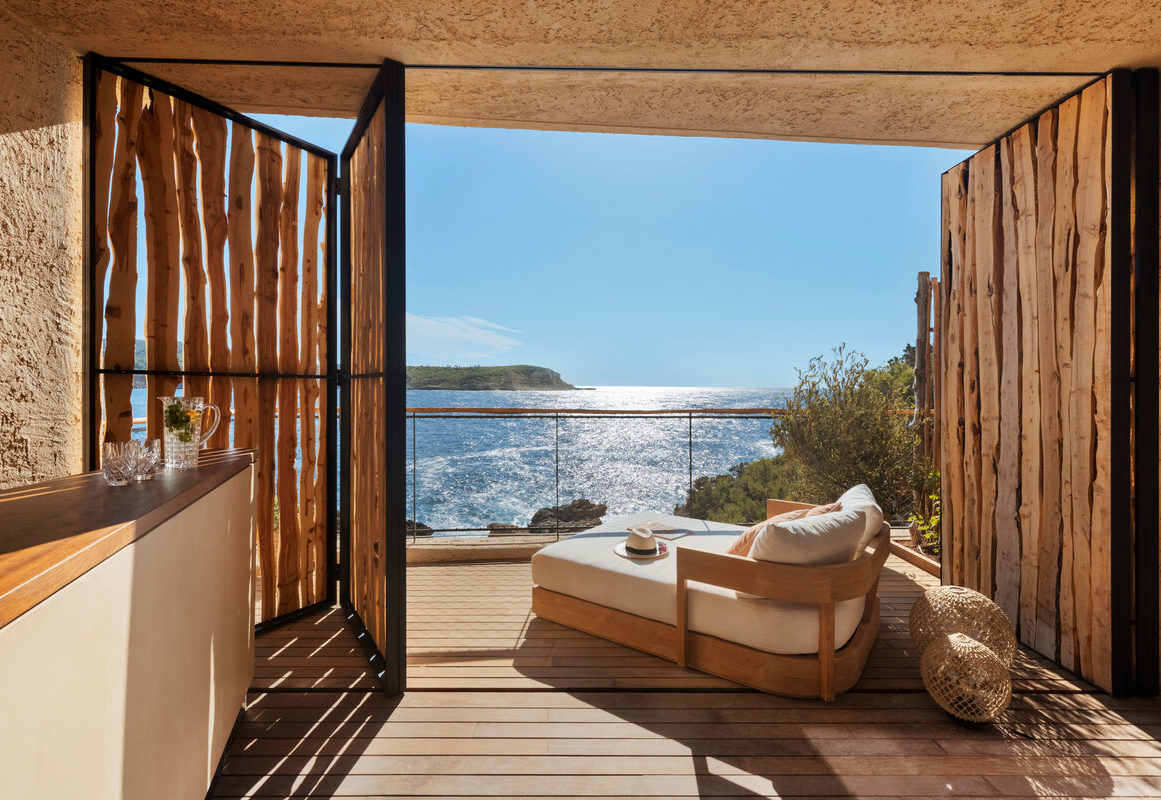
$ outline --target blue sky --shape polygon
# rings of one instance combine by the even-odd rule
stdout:
[[[938,270],[939,176],[969,154],[963,151],[726,139],[461,128],[410,124],[407,128],[408,364],[537,364],[555,369],[574,385],[789,386],[810,358],[845,342],[879,364],[914,338],[915,273]],[[268,123],[338,152],[350,131],[350,121],[264,116]]]

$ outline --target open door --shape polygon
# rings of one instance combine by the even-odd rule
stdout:
[[[352,135],[342,153],[343,297],[347,312],[343,321],[344,383],[341,405],[341,420],[344,468],[341,537],[341,601],[385,690],[393,695],[405,689],[405,394],[404,68],[397,62],[385,61],[365,102]]]

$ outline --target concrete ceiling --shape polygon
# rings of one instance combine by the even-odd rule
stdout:
[[[584,67],[886,71],[937,73],[924,75],[730,74],[460,70],[415,69],[408,72],[408,117],[414,121],[465,125],[965,146],[981,145],[1087,81],[1085,75],[989,75],[984,73],[1100,73],[1115,67],[1161,66],[1161,5],[1152,0],[1094,3],[1089,0],[994,0],[942,2],[927,0],[474,0],[456,3],[439,0],[331,0],[324,4],[269,0],[259,5],[226,0],[147,2],[124,0],[0,0],[18,14],[80,52],[92,50],[114,57],[375,63],[387,56],[411,65],[578,66]],[[374,72],[358,68],[249,67],[150,63],[137,66],[244,111],[354,116]]]

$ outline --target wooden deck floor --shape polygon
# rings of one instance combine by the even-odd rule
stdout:
[[[930,577],[892,557],[884,574],[882,632],[861,683],[832,704],[765,696],[531,616],[529,609],[529,566],[526,562],[409,567],[409,692],[400,700],[375,694],[358,647],[336,610],[259,637],[256,681],[243,722],[232,740],[212,797],[596,797],[737,798],[774,797],[1161,797],[1161,708],[1155,703],[1109,698],[1037,657],[1022,652],[1014,674],[1017,693],[1011,709],[995,725],[965,726],[952,721],[923,693],[905,622],[910,606]]]

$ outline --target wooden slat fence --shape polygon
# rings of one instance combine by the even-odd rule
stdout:
[[[176,393],[207,398],[223,411],[223,420],[210,445],[258,449],[258,570],[261,577],[259,619],[268,620],[327,598],[328,450],[325,401],[328,364],[326,229],[332,161],[202,107],[112,72],[100,70],[93,133],[96,158],[95,282],[105,314],[94,339],[102,372],[104,441],[131,439],[134,406],[145,406],[149,438],[161,437],[160,397]],[[136,338],[145,338],[145,370],[177,374],[134,375]],[[137,231],[143,217],[145,253],[137,253]]]
[[[1110,687],[1110,588],[1111,406],[1110,131],[1110,78],[1098,81],[944,174],[942,183],[943,261],[938,297],[937,437],[942,471],[944,580],[976,589],[994,598],[1017,625],[1021,641],[1106,688]]]
[[[387,561],[386,499],[387,441],[385,406],[386,388],[384,267],[387,247],[384,215],[386,207],[385,154],[386,106],[382,102],[372,116],[350,159],[350,331],[350,418],[360,423],[351,430],[348,464],[351,502],[349,513],[349,598],[381,654],[389,650],[386,601]]]

